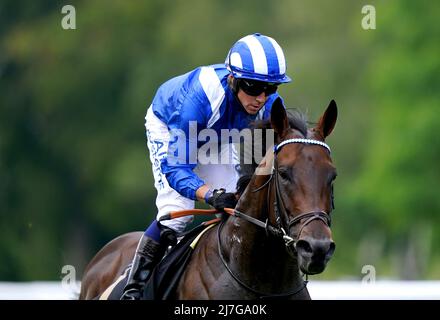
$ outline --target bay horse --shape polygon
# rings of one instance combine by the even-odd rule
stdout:
[[[235,208],[227,211],[231,216],[208,230],[203,234],[177,284],[173,298],[179,300],[191,299],[196,300],[239,300],[264,298],[311,299],[302,274],[311,275],[323,272],[335,249],[330,228],[333,205],[333,183],[336,177],[336,169],[330,156],[330,149],[324,140],[333,131],[337,117],[337,105],[333,99],[314,127],[308,129],[305,121],[301,119],[290,120],[280,98],[272,106],[269,126],[274,130],[275,146],[268,151],[253,175],[248,180]],[[135,232],[123,235],[111,241],[99,251],[86,268],[82,281],[80,299],[93,299],[98,297],[122,274],[133,257],[141,232]]]

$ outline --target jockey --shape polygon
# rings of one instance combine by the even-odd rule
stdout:
[[[158,222],[159,218],[173,211],[192,209],[195,201],[205,202],[220,211],[228,207],[235,207],[237,201],[234,193],[238,176],[237,168],[238,157],[232,144],[224,143],[210,150],[218,150],[218,156],[224,159],[224,154],[232,154],[229,163],[211,163],[203,164],[193,159],[202,146],[212,141],[199,141],[198,134],[204,129],[210,129],[219,137],[222,129],[246,129],[252,121],[269,118],[272,104],[279,95],[276,93],[278,85],[292,81],[286,74],[286,64],[283,51],[277,42],[269,37],[256,33],[244,37],[236,42],[229,51],[224,64],[220,64],[200,67],[183,75],[178,76],[164,83],[158,90],[153,101],[146,114],[145,121],[147,141],[157,194],[156,203],[158,210],[157,218],[146,230],[140,240],[136,250],[128,280],[121,299],[140,299],[142,290],[154,267],[163,256],[168,246],[176,243],[177,235],[181,234],[193,217],[189,216]],[[176,162],[175,149],[179,154]]]

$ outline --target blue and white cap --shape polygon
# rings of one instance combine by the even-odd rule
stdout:
[[[255,80],[274,83],[286,83],[292,81],[286,74],[286,63],[284,54],[282,49],[276,41],[270,37],[256,33],[244,37],[239,40],[233,45],[228,54],[225,61],[225,65],[235,78],[242,78]]]

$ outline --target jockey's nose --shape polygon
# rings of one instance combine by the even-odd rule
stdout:
[[[256,96],[256,100],[260,103],[265,102],[266,98],[266,95],[264,91],[260,94],[261,95]]]
[[[304,237],[297,241],[296,248],[299,254],[306,258],[319,261],[328,261],[332,256],[335,250],[335,244],[330,238],[317,239],[310,237]]]

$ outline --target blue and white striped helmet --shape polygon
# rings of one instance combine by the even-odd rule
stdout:
[[[242,78],[255,80],[274,83],[286,83],[292,81],[286,74],[286,63],[283,51],[277,42],[273,38],[256,33],[244,37],[239,40],[233,45],[228,54],[225,61],[225,65],[235,78]]]

